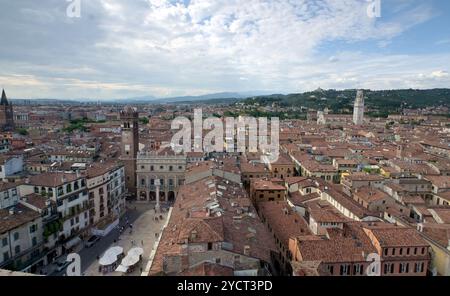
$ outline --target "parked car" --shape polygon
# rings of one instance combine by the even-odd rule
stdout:
[[[66,261],[66,258],[65,258],[58,260],[56,263],[56,268],[57,272],[61,272],[61,271],[65,270],[70,263],[71,262]]]
[[[86,242],[85,246],[88,248],[92,247],[92,246],[100,240],[100,237],[95,235],[94,235],[90,237]]]

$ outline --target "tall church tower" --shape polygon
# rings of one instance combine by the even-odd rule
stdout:
[[[354,106],[353,117],[353,123],[356,125],[362,125],[364,121],[364,95],[363,90],[358,90],[357,93],[355,102]]]
[[[137,154],[139,150],[139,143],[138,114],[137,109],[127,106],[124,110],[120,112],[120,116],[122,132],[121,155],[121,159],[124,164],[125,168],[125,172],[126,186],[129,194],[136,197],[136,162]]]
[[[12,104],[9,103],[6,96],[4,89],[3,88],[2,92],[0,104],[0,129],[3,131],[9,131],[14,130],[14,122],[13,109]]]

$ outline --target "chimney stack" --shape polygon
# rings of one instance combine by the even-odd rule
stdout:
[[[191,240],[195,240],[197,237],[197,231],[195,230],[194,229],[191,233]]]
[[[250,256],[250,246],[249,245],[245,245],[244,248],[244,255],[246,256]]]

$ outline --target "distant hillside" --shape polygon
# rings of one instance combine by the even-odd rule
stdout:
[[[266,95],[268,94],[268,92],[262,91],[253,91],[249,92],[225,92],[209,94],[197,96],[185,96],[177,97],[161,98],[153,100],[152,102],[163,103],[186,102],[208,101],[212,100],[227,99],[244,99],[251,96]]]
[[[184,103],[203,102],[208,103],[214,101],[219,104],[221,99],[225,102],[229,102],[233,100],[244,99],[252,96],[265,95],[270,94],[270,92],[264,91],[248,91],[246,92],[227,92],[215,93],[197,96],[185,96],[161,98],[156,97],[151,95],[138,97],[122,98],[99,99],[89,98],[59,99],[42,98],[28,99],[24,99],[16,98],[11,100],[19,105],[26,104],[69,104],[67,105],[82,103],[87,103],[91,104],[99,102],[103,104],[150,104],[179,103],[177,102]]]
[[[403,90],[386,90],[378,91],[364,90],[366,104],[368,109],[377,110],[381,113],[390,112],[388,113],[398,112],[402,108],[421,108],[429,106],[440,106],[438,105],[450,106],[450,89],[436,89],[422,90],[407,89]],[[355,97],[356,97],[356,90],[325,90],[319,89],[315,91],[295,94],[260,96],[248,98],[242,102],[251,105],[257,103],[264,106],[276,103],[281,106],[290,106],[311,108],[314,109],[321,109],[328,108],[335,113],[340,113],[344,110],[352,110]]]
[[[155,104],[174,103],[219,104],[217,103],[231,104],[239,100],[245,104],[252,105],[256,103],[262,106],[272,105],[274,102],[281,106],[290,107],[301,107],[314,109],[318,110],[328,108],[334,113],[342,113],[351,112],[353,108],[353,103],[356,96],[356,90],[319,90],[309,92],[289,94],[274,94],[268,95],[265,91],[243,92],[227,92],[203,95],[201,96],[190,96],[166,98],[156,98],[152,96],[138,97],[122,99],[115,99],[101,100],[84,98],[71,100],[57,99],[10,99],[16,105],[28,104],[51,105],[61,104],[68,105],[88,104],[90,105],[99,103],[106,104]],[[365,90],[365,98],[367,110],[383,115],[399,112],[403,108],[419,108],[442,105],[450,107],[450,89],[434,89],[424,90],[406,89],[404,90],[387,90],[377,91]]]

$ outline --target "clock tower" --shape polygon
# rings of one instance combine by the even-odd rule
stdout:
[[[137,109],[129,106],[126,106],[124,110],[120,112],[121,128],[122,132],[121,155],[121,159],[124,164],[125,170],[125,182],[128,193],[132,196],[136,196],[136,162],[137,154],[139,150],[139,132],[138,123],[139,119]]]

